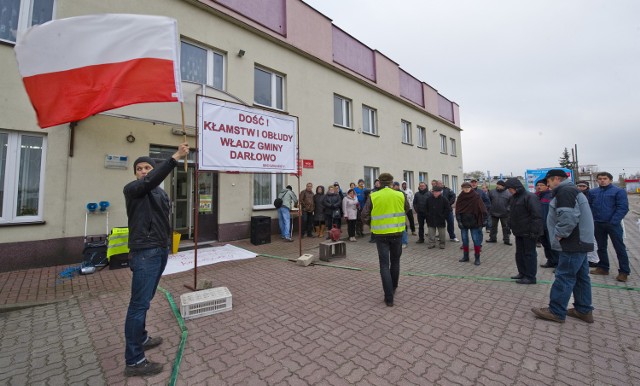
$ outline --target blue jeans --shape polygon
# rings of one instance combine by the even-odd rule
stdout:
[[[400,267],[400,259],[402,252],[402,247],[401,236],[387,236],[377,234],[375,237],[379,258],[380,273],[384,292],[384,298],[385,302],[393,302],[394,290],[398,286]]]
[[[408,233],[405,226],[405,230],[402,233],[402,244],[407,245],[408,245]]]
[[[537,272],[537,262],[536,239],[528,237],[516,236],[515,241],[516,250],[515,255],[515,259],[518,273],[524,276],[524,278],[535,281]]]
[[[483,238],[482,228],[460,228],[461,235],[463,247],[469,247],[469,231],[470,231],[472,239],[474,246],[481,246]]]
[[[568,304],[572,293],[574,297],[574,306],[577,311],[584,314],[592,311],[592,297],[587,254],[583,252],[559,252],[559,260],[555,275],[555,280],[551,289],[549,307],[551,312],[563,320],[566,318]]]
[[[131,296],[125,322],[125,338],[126,342],[125,355],[125,361],[127,365],[134,365],[145,359],[143,345],[148,338],[146,327],[146,315],[159,283],[162,273],[166,267],[168,256],[168,248],[148,248],[150,249],[130,250],[130,268],[133,272],[131,290]]]
[[[619,273],[630,274],[629,258],[626,251],[626,247],[623,240],[623,232],[621,224],[615,224],[600,222],[595,222],[595,238],[598,245],[598,249],[597,251],[599,259],[597,266],[606,270],[609,271],[610,267],[609,259],[607,250],[608,244],[607,236],[610,238],[617,256],[619,264]]]
[[[289,239],[291,238],[291,221],[290,212],[289,208],[283,205],[278,210],[278,216],[279,226],[282,238]]]

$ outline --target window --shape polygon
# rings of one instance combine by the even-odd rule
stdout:
[[[411,123],[407,121],[402,120],[401,122],[402,130],[402,143],[406,144],[410,144],[412,143],[411,128]]]
[[[284,182],[284,174],[269,174],[259,173],[253,175],[253,203],[254,209],[273,209],[273,202],[278,195],[283,189],[285,185]]]
[[[456,141],[456,139],[452,138],[450,138],[450,155],[453,156],[457,156]]]
[[[424,127],[418,126],[417,127],[417,146],[421,148],[427,148],[426,134],[426,130]]]
[[[407,188],[412,190],[413,192],[413,172],[411,171],[405,171],[407,170],[403,171],[403,181],[406,181],[407,185]]]
[[[43,221],[43,209],[42,211],[44,180],[44,168],[46,144],[45,137],[41,135],[0,131],[0,223],[13,223]]]
[[[371,188],[375,187],[374,186],[374,182],[378,177],[380,173],[379,168],[373,167],[369,167],[365,166],[364,169],[364,174],[365,186]]]
[[[441,134],[440,137],[440,152],[443,154],[447,154],[447,138],[446,136]]]
[[[182,80],[199,84],[207,85],[220,90],[224,90],[224,55],[218,52],[189,43],[181,41],[180,57],[181,75]]]
[[[450,188],[453,192],[457,194],[458,192],[459,187],[458,186],[458,177],[456,176],[451,176],[452,182],[452,186],[451,184]]]
[[[351,101],[340,96],[334,94],[334,125],[335,125],[347,128],[351,128]]]
[[[422,182],[429,183],[428,172],[419,172],[419,181],[417,182]]]
[[[373,135],[377,135],[377,111],[370,107],[363,105],[362,109],[363,115],[362,129],[364,133],[372,134]]]
[[[32,26],[42,24],[53,19],[56,0],[4,0],[0,2],[0,40],[16,43],[17,33]]]
[[[284,76],[256,67],[254,70],[254,102],[260,105],[280,110],[284,110]]]
[[[449,187],[449,175],[445,174],[443,174],[442,177],[442,181],[443,185]]]

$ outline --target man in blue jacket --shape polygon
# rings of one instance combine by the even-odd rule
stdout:
[[[552,169],[546,174],[547,183],[553,191],[553,198],[549,205],[549,212],[546,220],[551,247],[560,253],[554,282],[551,288],[549,303],[549,307],[530,309],[539,318],[560,323],[564,323],[566,316],[576,318],[588,323],[593,323],[591,286],[587,256],[587,252],[593,251],[594,231],[593,219],[587,198],[581,194],[562,169]],[[574,308],[566,309],[572,294],[574,299]]]
[[[170,210],[171,204],[167,193],[159,186],[175,167],[181,158],[186,158],[189,152],[189,145],[184,142],[170,158],[158,166],[151,157],[138,157],[133,166],[136,180],[129,183],[123,189],[128,219],[130,259],[129,265],[132,272],[131,296],[125,321],[125,376],[146,376],[160,373],[164,365],[146,360],[145,351],[162,344],[162,337],[150,337],[145,328],[147,312],[167,263],[171,237]]]
[[[610,266],[607,249],[609,236],[616,252],[619,264],[619,273],[615,280],[622,282],[626,282],[630,273],[629,259],[626,251],[626,247],[623,240],[623,234],[622,221],[628,211],[628,198],[625,190],[612,185],[613,177],[609,172],[600,172],[596,176],[599,188],[591,189],[589,193],[591,205],[595,226],[595,236],[598,248],[597,252],[599,259],[595,269],[591,271],[591,274],[598,275],[608,275]]]

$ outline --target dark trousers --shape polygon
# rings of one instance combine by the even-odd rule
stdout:
[[[357,220],[354,219],[354,220],[349,219],[347,222],[348,228],[348,236],[351,237],[355,237],[356,233],[356,224]]]
[[[609,271],[610,265],[607,249],[608,245],[608,237],[610,238],[617,256],[619,264],[619,273],[630,274],[629,258],[626,251],[626,247],[623,240],[623,232],[621,223],[615,225],[613,224],[601,222],[595,222],[595,238],[598,245],[598,250],[597,251],[599,259],[597,266],[606,270]]]
[[[537,262],[536,239],[527,237],[515,236],[516,245],[516,250],[515,257],[517,269],[519,274],[523,275],[524,278],[536,281],[537,267]]]
[[[503,240],[505,242],[510,242],[510,234],[511,234],[508,222],[508,217],[499,217],[491,216],[492,221],[491,222],[491,226],[490,230],[489,239],[493,241],[497,240],[497,233],[499,222],[501,223]]]
[[[406,215],[408,219],[409,223],[409,227],[412,233],[415,233],[415,221],[414,217],[413,210],[409,210]]]
[[[358,207],[357,211],[356,228],[356,232],[359,236],[363,236],[363,231],[364,225],[362,221],[361,215],[362,209]]]
[[[448,233],[449,234],[449,238],[452,240],[456,238],[454,224],[454,219],[453,210],[451,210],[448,214],[446,221],[447,234]]]
[[[379,257],[380,272],[384,293],[384,300],[387,302],[393,302],[394,290],[398,287],[400,267],[400,259],[402,252],[402,235],[395,236],[375,235],[375,239]]]
[[[552,250],[550,245],[548,229],[545,225],[544,230],[544,234],[538,239],[543,247],[544,252],[547,260],[547,265],[555,267],[558,265],[559,257],[559,251]]]
[[[418,212],[417,215],[418,228],[418,232],[419,240],[424,240],[425,234],[425,229],[426,215]]]
[[[302,226],[301,224],[302,229],[301,233],[303,237],[305,234],[305,232],[308,237],[311,237],[313,232],[314,220],[314,216],[313,212],[309,212],[303,211],[302,214]]]

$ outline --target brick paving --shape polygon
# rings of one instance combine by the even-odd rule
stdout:
[[[376,247],[365,238],[347,245],[347,258],[304,268],[284,259],[299,256],[298,243],[286,243],[274,238],[272,243],[254,247],[247,239],[232,244],[264,255],[253,259],[221,263],[198,268],[198,280],[212,280],[215,286],[227,286],[233,295],[233,311],[184,321],[189,333],[175,383],[182,385],[428,385],[640,385],[640,233],[636,222],[640,214],[640,197],[632,197],[633,211],[625,219],[632,274],[628,283],[615,282],[616,254],[611,250],[612,272],[608,277],[592,276],[595,323],[590,325],[570,317],[563,325],[536,319],[529,308],[547,305],[553,270],[538,268],[538,285],[520,286],[507,279],[515,273],[514,247],[501,244],[484,244],[481,266],[456,261],[460,256],[459,243],[448,243],[445,250],[430,249],[410,238],[410,246],[402,252],[400,284],[393,307],[385,307],[377,265]],[[146,354],[151,360],[165,363],[165,370],[155,377],[126,379],[123,375],[124,321],[130,288],[131,272],[125,269],[100,271],[93,274],[60,281],[59,274],[65,267],[53,267],[0,274],[0,384],[36,384],[145,385],[168,384],[179,349],[181,328],[164,294],[158,291],[148,315],[147,327],[151,334],[163,336],[166,342]],[[180,295],[189,291],[184,285],[193,285],[193,271],[163,277],[160,284],[178,304]],[[318,239],[303,239],[303,253],[318,254]],[[540,263],[544,262],[542,250],[538,249]]]

